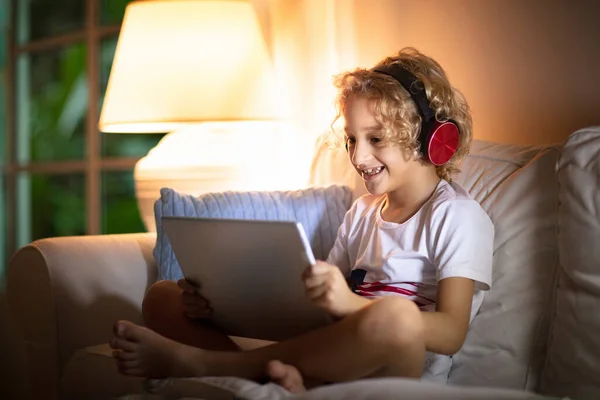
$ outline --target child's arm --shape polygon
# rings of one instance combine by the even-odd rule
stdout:
[[[494,236],[494,227],[489,217],[475,200],[460,200],[446,203],[432,215],[432,241],[430,246],[433,257],[432,261],[436,265],[437,287],[436,311],[423,313],[427,350],[439,354],[453,354],[460,350],[465,340],[471,318],[471,312],[475,291],[490,290],[492,279]]]
[[[427,351],[435,353],[451,355],[459,351],[464,343],[469,326],[471,308],[474,292],[474,280],[461,277],[452,277],[441,280],[438,284],[437,300],[435,312],[422,312],[425,331],[425,343]]]

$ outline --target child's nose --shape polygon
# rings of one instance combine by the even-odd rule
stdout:
[[[359,166],[369,160],[371,154],[367,145],[366,144],[356,143],[351,152],[351,159],[354,165]]]

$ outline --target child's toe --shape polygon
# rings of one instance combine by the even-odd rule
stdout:
[[[126,352],[133,352],[137,350],[137,344],[133,342],[116,337],[115,337],[111,339],[110,343],[110,347],[113,349],[118,350],[122,350]]]
[[[284,378],[286,374],[286,369],[283,363],[278,360],[273,360],[268,362],[267,368],[267,372],[270,378],[274,380],[279,380]]]

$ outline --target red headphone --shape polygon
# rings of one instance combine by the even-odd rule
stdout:
[[[399,82],[406,91],[408,92],[415,103],[422,120],[421,128],[419,136],[419,140],[423,157],[432,164],[438,166],[448,162],[455,153],[458,147],[459,137],[459,129],[456,123],[451,120],[441,122],[436,120],[435,113],[430,107],[422,82],[414,75],[397,63],[389,65],[379,64],[371,70],[390,76]]]

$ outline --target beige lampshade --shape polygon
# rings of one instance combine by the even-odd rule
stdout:
[[[99,122],[99,129],[104,132],[134,133],[174,131],[186,125],[208,121],[268,120],[279,118],[273,72],[266,46],[252,4],[242,1],[147,0],[130,3],[126,10]]]

